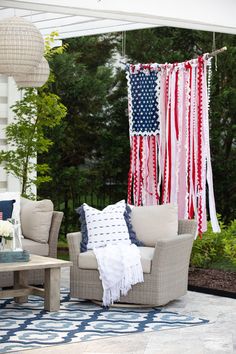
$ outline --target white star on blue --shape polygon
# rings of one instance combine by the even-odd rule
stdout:
[[[133,114],[132,123],[132,132],[137,134],[142,133],[154,133],[158,130],[159,124],[158,107],[156,99],[156,88],[157,72],[151,71],[149,75],[147,75],[141,71],[137,74],[131,74],[130,77],[131,94],[132,100],[132,110]]]

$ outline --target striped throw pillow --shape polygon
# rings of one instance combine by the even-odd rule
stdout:
[[[115,244],[120,242],[129,244],[131,243],[128,229],[124,215],[126,208],[126,204],[124,200],[112,205],[110,205],[101,211],[100,211],[90,206],[85,203],[79,208],[77,210],[80,215],[82,236],[81,250],[82,252],[87,250],[105,246],[108,244]]]

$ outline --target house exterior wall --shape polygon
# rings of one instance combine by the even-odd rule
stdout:
[[[0,75],[0,150],[4,150],[8,148],[5,133],[5,129],[8,124],[12,123],[13,119],[13,115],[12,111],[10,107],[15,103],[15,101],[21,99],[21,92],[18,90],[14,80],[12,77],[8,77],[4,75]],[[14,191],[16,192],[20,192],[20,184],[18,179],[11,174],[6,172],[3,167],[3,165],[0,165],[0,192],[10,192]]]

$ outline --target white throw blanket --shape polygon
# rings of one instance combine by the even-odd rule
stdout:
[[[105,246],[107,247],[96,248],[93,250],[96,256],[100,278],[102,282],[103,288],[103,305],[106,306],[113,304],[113,302],[119,300],[121,295],[126,295],[133,285],[139,282],[143,282],[143,272],[141,264],[141,259],[140,252],[137,246],[133,244],[129,245],[120,243],[121,244],[109,245]]]

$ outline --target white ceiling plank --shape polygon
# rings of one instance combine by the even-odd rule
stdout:
[[[28,16],[28,20],[32,21],[33,23],[38,22],[48,21],[67,18],[71,18],[73,16],[66,14],[61,14],[53,13],[43,12],[32,14],[28,11],[27,18]],[[83,18],[85,17],[80,17]]]
[[[34,21],[34,23],[37,27],[39,29],[55,28],[67,26],[73,26],[79,24],[88,23],[88,24],[93,21],[99,21],[99,19],[90,18],[86,17],[87,18],[80,16],[68,16],[64,18],[54,19],[55,18],[44,20],[46,21]]]
[[[57,26],[55,22],[55,27],[56,31],[60,33],[61,31],[62,30],[67,31],[74,32],[77,30],[96,29],[114,27],[119,27],[126,24],[134,24],[128,22],[124,23],[124,21],[106,20],[91,19],[90,21],[86,21],[78,22],[70,24],[62,24],[58,23]],[[43,25],[45,24],[40,23],[40,27],[41,33],[46,33],[48,29],[49,28]]]

